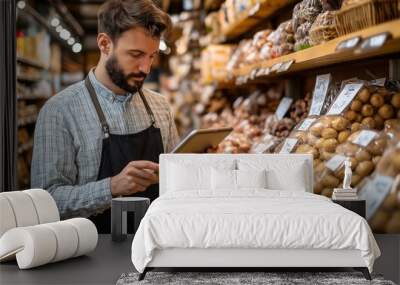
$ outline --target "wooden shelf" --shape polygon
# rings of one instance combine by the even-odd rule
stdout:
[[[48,96],[40,95],[42,96],[30,95],[28,96],[24,95],[22,96],[18,95],[17,98],[19,100],[46,100],[50,98],[52,96]]]
[[[238,15],[238,18],[233,22],[223,27],[222,32],[223,36],[220,40],[220,42],[234,38],[250,30],[262,21],[274,14],[278,10],[294,2],[294,0],[260,0],[259,4],[253,5],[248,8]]]
[[[37,115],[36,114],[34,115],[23,117],[18,118],[18,124],[17,122],[18,127],[22,127],[36,122],[37,118]]]
[[[24,75],[22,73],[21,75],[17,75],[17,80],[19,81],[32,83],[36,82],[40,80],[40,77]]]
[[[46,69],[43,64],[39,62],[36,60],[31,59],[19,56],[17,56],[17,62],[18,62],[22,64],[30,66],[35,68],[42,69]]]
[[[305,70],[332,65],[333,64],[344,63],[356,60],[366,59],[374,57],[392,54],[400,51],[400,19],[378,25],[337,38],[323,44],[273,59],[259,62],[252,65],[244,66],[239,69],[234,70],[234,77],[241,77],[250,75],[253,70],[261,68],[270,68],[276,64],[288,62],[293,60],[294,62],[287,71],[278,73],[273,72],[266,77],[272,77]],[[384,45],[378,48],[365,51],[366,52],[356,53],[355,50],[337,51],[336,50],[337,45],[343,41],[349,39],[359,36],[363,39],[385,32],[389,32],[393,36]],[[265,78],[265,76],[261,76],[256,79]]]

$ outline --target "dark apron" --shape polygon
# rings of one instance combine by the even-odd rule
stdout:
[[[129,162],[137,160],[146,160],[158,163],[160,154],[164,152],[160,129],[155,127],[155,117],[144,95],[141,90],[138,92],[143,102],[150,119],[151,123],[150,127],[138,133],[121,135],[109,133],[109,127],[96,95],[96,93],[88,77],[85,80],[85,85],[89,93],[99,118],[104,136],[102,143],[101,161],[98,173],[97,181],[119,174]],[[111,233],[111,209],[107,209],[102,213],[89,217],[95,224],[99,233]],[[136,193],[130,196],[147,197],[152,201],[159,196],[159,190],[158,183],[150,186],[143,192]],[[128,233],[133,233],[134,229],[134,217],[128,213],[128,225],[127,229]]]

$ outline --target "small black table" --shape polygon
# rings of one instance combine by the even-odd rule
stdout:
[[[356,213],[362,217],[365,218],[366,216],[366,201],[364,200],[336,200],[332,199],[333,202],[340,205],[345,208]]]

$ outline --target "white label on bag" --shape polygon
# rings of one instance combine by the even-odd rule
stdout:
[[[279,121],[280,120],[283,118],[289,109],[292,103],[293,99],[294,98],[284,97],[283,97],[275,113],[275,114]]]
[[[317,76],[313,95],[312,102],[310,109],[309,116],[314,115],[320,115],[325,99],[327,95],[329,86],[331,81],[331,75],[329,74],[322,74],[324,75],[319,75]]]
[[[358,135],[358,136],[353,139],[352,142],[361,146],[365,147],[377,136],[377,132],[369,130],[362,130]]]
[[[386,78],[379,78],[381,79],[376,79],[371,81],[371,84],[377,86],[384,87],[386,82]]]
[[[351,102],[355,97],[362,87],[364,85],[361,83],[349,83],[351,84],[346,84],[343,89],[340,93],[327,113],[329,115],[337,115],[341,114],[344,110]]]
[[[302,131],[307,131],[310,127],[316,120],[316,118],[307,118],[307,120],[306,118],[298,128],[297,130]]]
[[[292,138],[288,138],[286,139],[285,139],[284,143],[279,153],[282,154],[284,154],[291,153],[291,152],[296,144],[297,144],[298,140],[299,139]]]
[[[362,199],[366,200],[366,216],[367,220],[371,218],[389,193],[393,182],[393,178],[388,176],[378,175],[367,183],[361,190],[359,197]]]
[[[336,171],[339,167],[339,166],[343,164],[346,159],[346,157],[342,155],[336,155],[334,156],[326,162],[325,166],[329,169],[333,171]]]

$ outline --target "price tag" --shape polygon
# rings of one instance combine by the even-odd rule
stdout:
[[[288,97],[283,97],[275,113],[275,114],[279,121],[280,120],[282,119],[289,109],[292,103],[293,99]]]
[[[371,81],[371,84],[376,86],[383,87],[385,86],[386,82],[386,78],[379,78],[381,79],[376,79]]]
[[[376,211],[389,193],[393,182],[393,178],[388,176],[377,175],[362,188],[360,192],[359,197],[366,200],[366,218],[369,219],[374,215]]]
[[[355,37],[352,38],[348,39],[347,39],[339,43],[336,47],[336,51],[341,51],[353,49],[360,43],[361,39],[361,37],[359,36]]]
[[[270,70],[272,72],[277,72],[281,66],[283,64],[281,63],[277,63],[273,65]]]
[[[379,48],[383,46],[390,37],[391,39],[391,34],[387,32],[385,32],[370,37],[364,40],[361,45],[358,51],[356,52],[364,52],[370,50]]]
[[[248,15],[251,16],[255,15],[259,10],[260,8],[260,3],[258,2],[249,10]]]
[[[362,87],[364,85],[361,83],[349,83],[351,84],[346,84],[332,105],[327,113],[329,115],[336,115],[341,114],[354,98]]]
[[[314,122],[316,121],[316,118],[307,118],[307,120],[306,118],[298,128],[297,130],[302,131],[307,131],[313,123]]]
[[[326,98],[331,80],[331,75],[329,74],[325,74],[321,75],[317,75],[314,91],[311,105],[309,113],[309,116],[314,115],[320,115]]]
[[[293,138],[288,138],[286,139],[285,139],[284,143],[279,153],[282,154],[286,154],[291,153],[291,152],[296,144],[297,144],[298,140],[299,139]]]
[[[353,139],[352,142],[361,146],[366,147],[377,135],[378,134],[374,131],[368,130],[362,130],[358,135],[358,136]]]
[[[280,66],[277,71],[277,73],[286,72],[288,69],[289,71],[289,69],[294,62],[294,60],[290,60],[290,61],[285,62],[282,64]]]
[[[346,157],[342,155],[336,155],[334,156],[326,162],[325,166],[332,171],[336,171],[339,167],[339,166],[343,164],[346,159]]]
[[[251,153],[257,153],[259,154],[264,153],[269,149],[270,149],[273,144],[274,143],[271,142],[267,143],[261,143],[257,144],[251,149]]]

